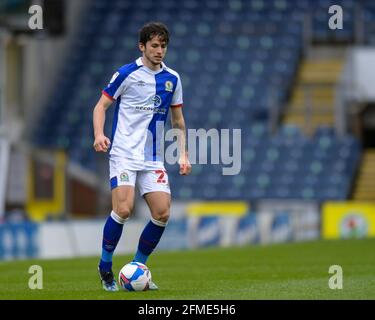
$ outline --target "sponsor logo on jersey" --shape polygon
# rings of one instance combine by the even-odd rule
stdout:
[[[154,113],[161,114],[166,114],[167,110],[166,108],[154,108]]]
[[[151,97],[147,100],[147,106],[149,105],[153,105],[154,107],[158,107],[162,104],[162,100],[160,96],[159,95],[155,95]]]
[[[135,109],[139,111],[152,111],[154,113],[162,114],[166,114],[167,110],[166,108],[153,107],[143,106],[136,106],[136,108]]]
[[[139,111],[153,111],[154,109],[154,107],[144,106],[136,106],[135,109]]]
[[[160,96],[159,95],[155,95],[153,98],[153,102],[155,107],[159,107],[162,103],[162,100]]]

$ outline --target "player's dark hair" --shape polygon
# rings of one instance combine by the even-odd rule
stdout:
[[[167,45],[169,42],[169,32],[167,28],[163,23],[159,22],[151,22],[146,24],[140,29],[139,34],[139,42],[145,45],[147,41],[151,40],[154,36],[156,36],[160,37],[162,41],[165,41]]]

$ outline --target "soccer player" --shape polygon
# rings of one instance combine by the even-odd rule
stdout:
[[[95,140],[93,146],[97,152],[109,152],[110,183],[112,191],[112,211],[107,219],[104,227],[102,243],[102,254],[98,268],[103,289],[107,291],[119,291],[112,270],[112,257],[117,244],[121,236],[124,224],[132,212],[136,185],[151,211],[151,219],[145,227],[140,237],[137,251],[133,260],[145,264],[148,258],[158,244],[168,222],[171,199],[167,173],[164,167],[162,153],[159,139],[164,137],[158,134],[160,123],[163,129],[170,108],[172,127],[180,129],[179,174],[184,175],[190,174],[191,169],[186,150],[186,136],[185,123],[182,111],[183,102],[181,81],[178,73],[165,65],[162,60],[165,57],[169,40],[169,31],[163,23],[153,22],[143,26],[139,33],[139,48],[142,54],[137,60],[119,68],[103,91],[101,96],[93,111],[93,120]],[[114,101],[116,101],[111,140],[104,135],[105,112]],[[151,283],[149,289],[154,290],[158,289],[155,283]]]

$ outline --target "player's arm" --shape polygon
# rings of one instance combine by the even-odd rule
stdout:
[[[183,116],[182,109],[181,107],[172,107],[171,110],[171,119],[172,127],[175,129],[179,129],[179,136],[178,138],[180,142],[179,148],[180,154],[179,162],[180,168],[180,174],[183,175],[188,175],[191,171],[191,165],[188,158],[188,154],[186,148],[186,132],[185,121]]]
[[[104,131],[105,117],[106,111],[112,103],[114,101],[104,94],[103,93],[101,97],[95,107],[93,113],[94,140],[93,146],[96,152],[107,152],[110,145],[110,140],[104,135]]]

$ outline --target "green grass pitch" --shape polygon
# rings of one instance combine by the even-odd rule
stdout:
[[[148,262],[154,281],[159,285],[160,291],[106,293],[101,288],[97,272],[98,257],[54,260],[24,260],[0,262],[0,300],[35,299],[101,299],[147,300],[160,299],[190,300],[195,299],[227,300],[236,299],[289,299],[375,299],[375,238],[364,240],[351,240],[321,241],[227,248],[213,248],[190,251],[168,252],[156,251]],[[28,273],[29,267],[36,264],[43,268],[43,290],[31,290],[28,286],[29,278],[33,275]],[[343,289],[331,290],[328,285],[329,278],[334,275],[328,272],[330,265],[340,265],[343,270]],[[114,255],[114,271],[117,276],[120,267],[130,261],[132,256],[118,256]]]

